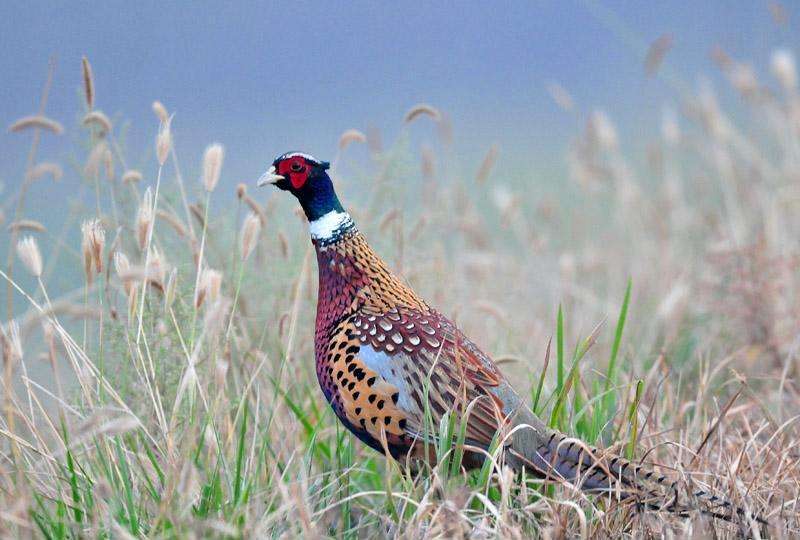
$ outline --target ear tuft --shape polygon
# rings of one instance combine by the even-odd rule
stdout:
[[[330,167],[330,163],[326,161],[322,161],[324,162],[320,162],[320,166],[322,169],[323,170],[328,170]]]

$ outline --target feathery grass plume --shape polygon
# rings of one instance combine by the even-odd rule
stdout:
[[[112,130],[112,123],[105,113],[99,110],[94,110],[86,114],[82,120],[82,123],[85,127],[96,126],[99,130],[101,134],[110,133]]]
[[[127,293],[132,284],[126,279],[130,272],[131,268],[130,260],[124,252],[116,251],[113,258],[115,271],[123,283],[124,287]]]
[[[245,183],[238,183],[236,189],[236,194],[238,199],[241,200],[247,195],[247,187]]]
[[[4,363],[7,368],[12,367],[18,363],[23,358],[23,349],[18,322],[12,320],[4,326],[0,325],[0,338],[2,338],[2,346]]]
[[[137,183],[143,180],[143,176],[140,171],[136,170],[129,169],[124,172],[121,179],[123,183]]]
[[[105,158],[105,154],[108,149],[108,143],[104,140],[100,139],[94,146],[90,152],[84,169],[84,173],[86,177],[94,179],[99,177],[100,172],[100,168],[103,164]]]
[[[88,109],[93,109],[95,94],[94,88],[93,73],[91,65],[87,57],[83,55],[82,60],[82,71],[84,87],[84,96]]]
[[[17,253],[27,270],[35,277],[41,277],[43,269],[42,257],[36,240],[32,236],[28,236],[19,240],[16,247]]]
[[[255,214],[251,213],[245,218],[241,232],[241,256],[243,261],[247,260],[256,246],[261,228],[261,219]]]
[[[43,340],[46,348],[46,353],[47,359],[50,365],[55,382],[58,396],[63,398],[64,394],[58,369],[58,359],[55,339],[57,331],[52,321],[48,318],[43,318],[41,322]]]
[[[200,203],[193,203],[189,205],[190,212],[194,218],[198,221],[200,227],[203,227],[205,221],[203,207]]]
[[[600,149],[608,151],[615,150],[618,146],[618,135],[615,127],[608,115],[603,110],[597,110],[592,112],[588,121],[587,128],[587,135],[591,142],[595,144]]]
[[[160,166],[163,166],[169,154],[172,144],[171,126],[172,116],[171,116],[167,118],[167,120],[161,122],[156,139],[156,155]]]
[[[519,203],[518,199],[506,185],[502,184],[496,184],[492,190],[491,195],[492,201],[500,214],[505,216]]]
[[[146,269],[146,273],[151,285],[154,286],[162,292],[165,291],[167,272],[169,269],[169,264],[164,256],[156,246],[152,246],[150,252],[150,258]]]
[[[773,74],[785,91],[794,91],[797,87],[797,73],[795,60],[792,52],[786,49],[776,49],[771,56],[770,68]]]
[[[258,202],[247,194],[245,194],[243,198],[244,201],[251,210],[254,213],[258,216],[260,220],[262,225],[265,225],[267,220],[264,210]]]
[[[20,132],[27,129],[36,128],[47,130],[57,135],[63,134],[63,126],[58,122],[42,115],[34,115],[21,118],[10,125],[8,129],[9,132]]]
[[[438,122],[441,118],[441,114],[439,110],[432,106],[424,103],[420,103],[413,106],[405,115],[403,120],[405,123],[409,123],[421,116],[425,115],[431,117],[433,120]]]
[[[195,296],[195,307],[199,308],[206,300],[212,303],[216,301],[220,293],[222,281],[222,274],[218,271],[210,268],[206,268],[202,270],[197,290]]]
[[[7,232],[18,233],[24,231],[41,232],[39,233],[46,232],[45,226],[41,223],[37,221],[28,219],[20,219],[9,224],[7,227]]]
[[[350,144],[355,143],[366,143],[367,139],[364,133],[356,129],[349,129],[344,132],[340,136],[338,145],[340,152],[347,148]]]
[[[103,253],[105,246],[105,231],[98,219],[91,219],[93,220],[84,221],[81,226],[82,240],[82,249],[84,260],[84,267],[88,283],[91,284],[93,280],[92,267],[94,265],[94,273],[101,274],[103,267]]]
[[[173,268],[171,271],[167,281],[164,294],[164,298],[165,310],[168,310],[172,305],[174,301],[176,295],[177,281],[177,268]]]
[[[645,72],[651,76],[656,73],[663,62],[666,55],[673,46],[673,36],[670,34],[663,34],[650,44],[644,62]]]
[[[27,176],[32,181],[38,180],[49,174],[53,179],[55,181],[59,181],[63,176],[63,170],[60,165],[52,162],[41,162],[32,167]]]
[[[143,251],[145,250],[150,229],[153,224],[154,215],[153,210],[153,196],[150,186],[145,191],[137,212],[136,228],[139,247]]]
[[[164,124],[169,121],[169,116],[168,112],[166,108],[160,101],[157,100],[152,103],[152,109],[158,118],[160,123]]]
[[[550,81],[546,86],[547,91],[555,103],[562,109],[568,112],[572,112],[575,107],[574,100],[572,96],[562,85],[555,81]]]
[[[499,146],[494,142],[489,149],[482,162],[476,175],[476,182],[479,184],[483,184],[488,178],[496,162],[499,151]]]
[[[224,157],[224,149],[222,145],[218,143],[214,143],[206,148],[203,159],[203,181],[204,189],[209,193],[213,191],[217,185],[220,177],[222,164]]]
[[[116,273],[121,282],[126,295],[126,299],[128,307],[128,315],[132,318],[136,305],[137,293],[139,285],[144,277],[142,272],[135,272],[132,268],[129,259],[123,252],[117,251],[114,255],[114,265]]]
[[[170,225],[176,232],[180,237],[186,237],[187,233],[186,227],[183,224],[178,217],[174,215],[174,214],[163,209],[158,209],[156,213],[157,216],[162,219]]]

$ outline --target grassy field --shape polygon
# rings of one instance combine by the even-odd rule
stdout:
[[[452,151],[454,134],[445,113],[428,106],[411,110],[390,141],[352,129],[342,134],[332,170],[341,197],[378,252],[420,292],[455,321],[496,360],[538,413],[565,432],[714,489],[770,521],[769,529],[646,512],[517,476],[493,462],[468,474],[460,469],[458,448],[438,447],[439,465],[408,472],[358,442],[338,424],[317,386],[313,362],[316,261],[295,201],[226,179],[223,147],[212,145],[202,155],[202,181],[186,181],[165,106],[154,103],[152,159],[141,171],[129,169],[118,129],[95,102],[91,67],[84,63],[83,122],[63,126],[42,114],[12,123],[9,130],[32,140],[25,179],[3,201],[9,257],[3,267],[3,395],[0,419],[0,533],[8,537],[348,537],[418,537],[751,536],[791,537],[800,533],[798,448],[800,315],[800,96],[792,55],[777,50],[769,66],[773,79],[759,81],[751,68],[718,51],[716,60],[732,85],[719,91],[741,98],[741,110],[727,115],[710,87],[678,97],[643,156],[627,155],[611,119],[601,111],[580,112],[564,88],[550,87],[555,103],[585,126],[565,152],[571,174],[557,191],[533,196],[528,176],[512,181],[500,165],[502,150],[488,144],[482,165],[467,175]],[[37,222],[36,198],[53,181],[67,182],[93,202],[75,208],[58,231]],[[39,150],[40,138],[73,135],[77,167],[56,164]],[[423,123],[436,124],[435,137],[418,146],[415,130]],[[53,279],[73,275],[73,290],[49,291]],[[369,163],[351,161],[354,145],[368,145]]]

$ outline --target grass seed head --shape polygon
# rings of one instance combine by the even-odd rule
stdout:
[[[241,256],[243,261],[248,259],[257,244],[259,235],[261,230],[261,220],[257,215],[250,213],[245,219],[242,227],[241,236]]]
[[[98,219],[84,221],[81,226],[82,240],[82,250],[84,261],[84,270],[88,284],[92,284],[94,273],[101,274],[103,267],[103,254],[105,246],[105,231]]]
[[[179,218],[172,213],[162,209],[158,209],[156,213],[158,217],[170,225],[180,237],[186,237],[187,233],[186,228]]]
[[[166,108],[160,101],[157,100],[152,103],[152,110],[156,115],[160,123],[164,124],[169,121],[169,115]]]
[[[28,271],[35,277],[41,277],[43,269],[42,257],[36,240],[32,236],[28,236],[18,241],[16,249],[19,257]]]
[[[20,132],[29,129],[43,129],[57,135],[63,134],[63,126],[58,122],[42,115],[35,115],[21,118],[10,125],[8,129],[9,132]]]
[[[165,310],[167,310],[171,307],[176,295],[177,281],[177,268],[173,268],[170,273],[165,289],[164,298]]]
[[[163,166],[166,161],[172,146],[171,123],[172,118],[171,116],[165,120],[167,121],[162,120],[159,129],[156,139],[156,155],[160,166]]]
[[[124,252],[118,251],[114,253],[114,265],[115,271],[120,279],[124,281],[124,277],[128,275],[131,267],[130,260]],[[126,285],[125,285],[127,290],[127,283]]]
[[[136,224],[137,238],[140,249],[144,251],[146,247],[150,230],[153,224],[154,215],[153,208],[153,198],[151,188],[147,187],[137,212],[137,219]]]
[[[441,114],[439,110],[429,104],[421,103],[414,106],[408,111],[404,117],[404,122],[409,123],[421,116],[428,116],[435,121],[439,121],[441,118]]]
[[[129,169],[124,172],[121,179],[123,183],[137,183],[142,181],[143,177],[142,173],[137,170],[133,170]]]
[[[12,320],[6,326],[0,326],[0,340],[2,340],[3,359],[6,367],[13,367],[23,358],[23,349],[18,322]]]
[[[571,112],[574,110],[575,106],[574,100],[572,96],[562,85],[554,81],[552,81],[547,84],[546,89],[555,103],[562,109],[567,112]]]
[[[91,111],[85,115],[82,121],[82,124],[87,127],[94,126],[98,128],[101,134],[110,133],[112,129],[112,123],[106,114],[99,110]]]
[[[31,180],[38,180],[49,174],[55,181],[59,181],[63,176],[63,170],[60,165],[50,162],[42,162],[35,165],[29,172],[27,177]]]
[[[797,73],[795,60],[792,52],[786,49],[777,49],[772,53],[771,60],[771,71],[775,77],[786,91],[794,91],[797,87]]]
[[[94,105],[95,94],[92,68],[87,56],[82,56],[82,70],[84,89],[84,96],[87,107],[90,111]]]
[[[165,288],[167,272],[169,269],[169,265],[165,257],[156,246],[152,246],[150,252],[150,257],[146,271],[149,282],[163,292]]]
[[[144,272],[137,272],[132,269],[130,262],[127,256],[122,252],[117,251],[114,255],[114,262],[115,270],[121,282],[126,295],[129,316],[132,316],[136,306],[136,302],[138,286],[144,277]]]
[[[350,144],[355,143],[366,143],[367,139],[364,133],[356,129],[349,129],[341,134],[338,145],[340,151],[345,150]]]
[[[587,126],[587,134],[591,142],[595,144],[600,149],[608,151],[615,150],[618,146],[618,138],[617,131],[609,116],[604,111],[596,110],[590,116]]]
[[[219,181],[224,155],[224,149],[221,144],[215,143],[206,148],[203,160],[203,181],[204,189],[208,192],[213,192]]]
[[[221,288],[222,280],[222,273],[216,270],[210,268],[206,268],[202,270],[198,287],[195,298],[195,305],[198,309],[206,300],[213,303],[218,299]]]
[[[37,221],[28,219],[21,219],[10,223],[7,227],[8,232],[17,233],[24,231],[38,232],[41,233],[46,232],[46,228],[43,224]]]

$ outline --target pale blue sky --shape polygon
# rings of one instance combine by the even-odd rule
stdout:
[[[699,74],[717,74],[708,52],[716,44],[763,69],[774,46],[795,47],[800,13],[788,6],[789,25],[782,29],[771,20],[767,1],[684,1],[656,2],[567,0],[522,2],[426,2],[424,7],[409,2],[304,2],[282,3],[222,2],[4,2],[0,9],[0,120],[4,125],[35,110],[50,55],[58,62],[48,114],[71,127],[78,121],[81,55],[87,54],[95,69],[98,106],[113,117],[132,121],[129,143],[133,163],[144,160],[156,128],[149,104],[159,98],[176,114],[175,128],[187,167],[194,167],[205,144],[219,140],[227,146],[226,180],[233,183],[255,176],[274,155],[288,149],[304,149],[325,158],[332,158],[339,134],[347,128],[380,127],[391,141],[404,111],[418,101],[431,102],[453,117],[459,153],[468,171],[476,166],[490,142],[499,142],[504,157],[518,163],[529,159],[533,171],[563,168],[563,151],[581,123],[557,108],[544,89],[547,82],[555,79],[571,92],[583,112],[601,106],[619,123],[623,138],[634,145],[656,134],[662,103],[675,100],[674,88],[663,78],[647,78],[640,62],[646,45],[665,32],[673,35],[675,45],[666,59],[675,77],[693,86]],[[0,178],[12,186],[21,176],[28,139],[2,131]],[[69,139],[45,146],[44,153],[64,160],[71,145]]]

